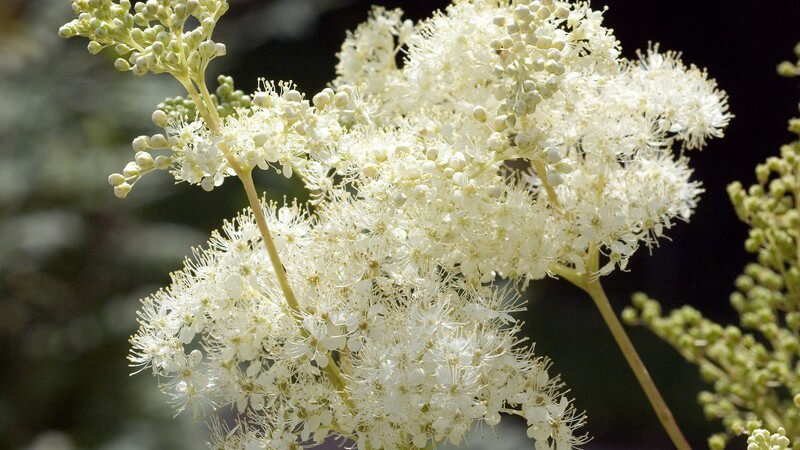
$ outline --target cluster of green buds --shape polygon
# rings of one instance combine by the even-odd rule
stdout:
[[[131,71],[139,77],[149,73],[169,73],[180,79],[195,79],[204,73],[209,61],[226,53],[225,45],[211,40],[211,36],[218,21],[228,8],[227,0],[149,0],[132,5],[130,0],[72,0],[72,8],[78,17],[59,29],[59,33],[64,39],[80,35],[89,39],[88,50],[94,55],[109,47],[113,48],[119,57],[114,64],[119,71]],[[199,24],[194,29],[184,30],[184,26],[195,21]]]
[[[778,432],[772,434],[766,430],[757,430],[748,438],[747,445],[747,450],[789,450],[790,440],[785,435],[785,431],[783,428],[779,428]]]
[[[794,53],[798,61],[793,62],[789,61],[784,61],[779,64],[777,68],[778,72],[781,76],[788,77],[794,77],[800,75],[800,42],[794,47]]]
[[[231,115],[237,114],[241,111],[250,109],[253,100],[250,95],[246,94],[241,90],[235,89],[233,77],[221,75],[217,79],[218,85],[216,93],[211,95],[212,102],[216,105],[217,111],[220,117],[224,118]]]
[[[632,308],[625,309],[623,316],[628,323],[644,325],[673,346],[688,360],[698,365],[703,379],[713,385],[713,391],[701,392],[698,398],[709,419],[721,419],[727,432],[711,436],[709,443],[712,449],[722,448],[733,435],[751,434],[748,449],[787,448],[789,443],[800,446],[800,298],[800,139],[780,148],[780,156],[769,158],[755,169],[757,183],[746,189],[737,181],[728,186],[728,192],[738,217],[750,227],[749,235],[745,242],[745,250],[756,255],[756,261],[747,265],[735,282],[736,290],[730,297],[730,302],[739,314],[741,328],[754,331],[748,334],[735,326],[722,326],[703,317],[699,311],[686,306],[663,316],[659,303],[643,294],[634,295]],[[800,136],[800,117],[789,122],[789,130]],[[785,63],[778,67],[781,74],[796,75],[797,64],[791,72]],[[757,429],[768,429],[755,434]]]
[[[252,98],[241,90],[236,90],[233,78],[229,76],[221,75],[217,77],[218,86],[214,94],[209,95],[216,108],[221,119],[236,114],[243,110],[249,110],[252,105]],[[180,122],[190,122],[195,120],[198,113],[193,99],[180,96],[165,99],[165,100],[157,105],[156,110],[153,115],[153,121],[156,126],[163,129]]]
[[[172,157],[165,155],[153,156],[152,151],[168,152],[174,147],[175,133],[179,124],[194,121],[197,115],[195,103],[190,99],[180,96],[168,99],[158,105],[152,116],[152,120],[155,126],[164,130],[164,132],[148,136],[139,136],[133,140],[132,147],[134,154],[134,159],[126,164],[122,172],[111,174],[108,178],[108,182],[114,189],[115,195],[120,198],[126,198],[133,187],[143,176],[156,170],[167,170],[173,162]],[[249,110],[252,104],[252,98],[240,90],[235,89],[233,77],[221,75],[217,78],[218,86],[215,93],[210,96],[211,100],[216,107],[220,117],[223,118]]]
[[[164,170],[168,169],[172,162],[169,156],[161,155],[154,158],[150,150],[162,150],[169,149],[171,145],[167,137],[163,134],[156,134],[152,136],[140,136],[133,140],[132,144],[132,148],[134,152],[134,159],[126,164],[122,173],[113,173],[108,178],[109,185],[113,186],[115,195],[120,198],[124,198],[128,196],[133,186],[145,175],[156,170]],[[157,110],[153,115],[154,122],[162,120],[163,111]]]
[[[709,420],[721,420],[727,431],[709,437],[710,449],[723,449],[730,438],[744,434],[752,434],[755,430],[763,428],[776,431],[784,425],[799,445],[796,437],[800,437],[800,409],[796,408],[795,400],[786,392],[800,392],[800,384],[792,359],[786,352],[766,346],[753,334],[744,332],[736,326],[723,326],[704,317],[694,308],[685,306],[664,316],[659,303],[640,292],[633,297],[633,308],[627,308],[623,313],[623,319],[629,324],[644,325],[679,351],[684,358],[698,366],[703,379],[713,386],[713,390],[701,392],[697,398]]]

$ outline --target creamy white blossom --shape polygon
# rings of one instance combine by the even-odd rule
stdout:
[[[726,96],[702,70],[682,64],[674,52],[660,53],[655,45],[634,62],[621,58],[618,40],[602,23],[602,13],[581,2],[537,1],[463,1],[406,32],[399,11],[374,10],[369,21],[348,37],[343,47],[336,85],[355,85],[380,105],[382,130],[350,133],[339,144],[342,165],[361,174],[353,183],[366,201],[393,202],[410,218],[409,235],[428,236],[430,253],[448,267],[460,266],[467,278],[485,282],[499,274],[522,280],[543,278],[552,264],[563,264],[584,271],[584,255],[593,247],[599,247],[609,261],[599,275],[624,265],[642,243],[651,246],[676,219],[688,220],[702,190],[691,178],[687,159],[674,150],[701,148],[710,137],[719,137],[730,119]],[[397,51],[407,55],[399,68],[390,57]],[[351,62],[360,56],[363,65]]]
[[[133,140],[134,160],[108,181],[123,198],[146,172],[169,169],[176,179],[212,189],[234,174],[244,182],[252,208],[228,223],[172,277],[171,285],[144,300],[130,358],[134,366],[152,370],[179,409],[191,407],[197,415],[211,407],[231,406],[236,413],[237,427],[215,426],[215,445],[221,448],[292,448],[315,445],[331,435],[354,441],[359,449],[423,448],[447,441],[458,445],[475,424],[498,425],[502,413],[522,416],[537,449],[570,449],[586,441],[577,431],[583,421],[542,358],[519,338],[521,323],[512,315],[522,310],[514,289],[499,289],[493,282],[502,277],[522,285],[566,269],[595,277],[622,268],[641,245],[653,246],[675,220],[688,220],[701,192],[683,153],[721,135],[730,118],[726,96],[701,69],[681,63],[677,54],[653,47],[634,62],[622,58],[619,43],[603,22],[603,13],[582,2],[547,0],[459,0],[418,25],[402,18],[402,11],[374,8],[367,22],[346,36],[331,86],[307,99],[292,83],[264,83],[251,97],[233,89],[233,81],[223,77],[215,96],[206,91],[203,75],[209,61],[226,50],[211,40],[211,32],[228,3],[222,0],[148,0],[133,7],[125,0],[72,0],[78,18],[60,30],[64,36],[81,35],[92,39],[91,51],[132,40],[136,45],[117,45],[119,70],[170,73],[185,86],[190,98],[168,99],[151,117],[162,133]],[[249,173],[255,168],[300,176],[313,195],[313,212],[298,204],[260,206]],[[190,15],[201,23],[197,29],[180,33]],[[598,251],[606,256],[602,267],[586,264]]]
[[[270,266],[266,260],[260,235],[250,211],[225,225],[221,233],[215,233],[205,250],[198,250],[185,269],[172,275],[172,285],[145,300],[140,316],[141,329],[133,339],[132,363],[152,370],[176,404],[202,411],[204,405],[233,405],[251,431],[239,439],[270,448],[283,448],[274,443],[276,433],[292,442],[320,443],[329,433],[353,438],[360,448],[424,448],[430,441],[459,443],[478,420],[497,425],[501,413],[519,414],[529,422],[529,435],[544,446],[553,445],[568,448],[585,440],[575,431],[583,420],[559,390],[561,382],[548,374],[548,360],[534,356],[517,335],[520,325],[510,314],[521,309],[514,294],[485,287],[476,290],[431,268],[427,271],[409,263],[409,249],[388,245],[382,235],[401,232],[397,223],[367,223],[355,202],[331,203],[312,217],[298,206],[269,206],[265,212],[280,247],[280,254],[300,302],[300,314],[289,309]],[[336,360],[346,387],[342,397],[322,372]]]

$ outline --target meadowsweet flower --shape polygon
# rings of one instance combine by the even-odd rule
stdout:
[[[509,314],[520,309],[514,295],[485,288],[476,291],[451,278],[423,272],[408,261],[382,264],[409,250],[380,244],[355,221],[342,223],[342,217],[359,218],[359,214],[333,214],[349,205],[329,205],[313,217],[296,205],[269,205],[264,212],[277,236],[286,238],[280,252],[300,303],[300,318],[288,308],[268,262],[251,212],[246,212],[213,235],[206,250],[198,250],[184,270],[173,275],[173,285],[145,300],[138,334],[132,338],[132,363],[152,370],[162,381],[162,388],[179,404],[202,412],[201,404],[234,405],[242,420],[262,432],[243,432],[240,440],[273,446],[276,434],[290,433],[292,440],[319,444],[329,433],[353,437],[361,448],[395,448],[412,445],[422,449],[429,441],[459,443],[477,420],[495,423],[498,412],[523,415],[538,429],[535,440],[569,446],[584,442],[576,432],[583,420],[559,391],[560,380],[547,374],[548,361],[533,356],[516,335],[521,325]],[[323,373],[336,360],[346,385],[344,401]],[[277,416],[294,425],[283,429],[274,427]],[[532,408],[546,408],[531,417]],[[387,234],[394,226],[386,222]]]
[[[583,259],[590,246],[598,246],[610,262],[599,275],[624,266],[642,242],[650,247],[676,219],[688,220],[701,188],[689,178],[688,160],[671,153],[676,143],[688,149],[702,147],[709,137],[719,137],[730,119],[726,96],[702,70],[682,64],[675,52],[660,53],[655,45],[636,61],[624,60],[612,31],[602,26],[602,14],[582,3],[459,1],[407,32],[399,11],[374,10],[367,23],[349,36],[343,47],[336,84],[352,84],[381,106],[382,132],[354,130],[338,142],[341,164],[359,173],[353,184],[364,199],[395,203],[409,219],[414,235],[427,237],[427,251],[450,268],[458,267],[468,279],[486,282],[498,274],[525,281],[544,277],[553,263],[583,268]],[[398,52],[406,55],[400,67],[388,55]],[[375,53],[357,51],[374,47]]]
[[[144,167],[134,161],[127,172],[110,180],[121,197],[129,194],[131,181],[153,166],[169,166],[178,181],[188,181],[210,190],[235,173],[230,158],[243,168],[272,168],[288,177],[298,172],[319,199],[337,190],[356,190],[364,202],[389,203],[402,210],[407,228],[405,235],[423,239],[419,252],[461,272],[474,283],[488,282],[498,274],[525,282],[546,276],[554,263],[583,269],[587,249],[597,246],[608,259],[599,276],[624,266],[642,242],[650,247],[676,219],[688,220],[701,190],[689,177],[688,159],[673,155],[672,147],[701,148],[709,137],[719,137],[730,119],[726,96],[700,68],[684,66],[676,52],[660,53],[654,45],[636,61],[624,60],[612,31],[602,26],[602,14],[581,3],[484,2],[463,0],[415,26],[403,19],[400,10],[373,9],[368,21],[348,36],[341,50],[335,89],[328,88],[306,100],[290,83],[266,83],[246,108],[235,109],[213,126],[202,119],[157,115],[159,123],[169,122],[165,134],[141,140],[143,149],[168,142],[171,153],[153,161],[143,154]],[[396,53],[405,53],[403,64],[396,64]]]
[[[637,61],[621,59],[618,40],[587,3],[550,0],[461,0],[417,25],[402,18],[402,11],[374,8],[367,22],[346,37],[332,85],[307,99],[293,84],[265,82],[252,96],[234,90],[232,80],[222,77],[215,97],[205,87],[204,72],[210,60],[226,52],[210,35],[228,4],[223,0],[149,0],[132,6],[127,0],[73,0],[78,18],[61,29],[62,36],[88,36],[93,54],[114,44],[120,71],[171,73],[187,90],[189,98],[168,99],[153,113],[153,123],[165,132],[133,140],[134,160],[108,181],[122,198],[145,173],[168,169],[177,180],[212,190],[231,175],[243,181],[252,208],[224,226],[172,279],[171,285],[143,301],[139,331],[132,339],[131,363],[152,370],[179,408],[207,404],[234,407],[238,426],[229,432],[217,426],[217,445],[224,448],[313,446],[331,435],[351,439],[359,449],[424,447],[446,441],[458,445],[476,422],[498,425],[501,413],[523,416],[537,448],[574,448],[586,440],[576,433],[584,419],[561,392],[561,382],[518,336],[521,325],[512,314],[521,310],[514,293],[491,285],[500,276],[524,284],[564,268],[596,277],[623,268],[642,243],[650,247],[676,219],[688,219],[701,191],[684,156],[674,154],[673,147],[700,148],[708,138],[720,136],[730,117],[725,96],[702,70],[681,64],[676,53],[659,53],[655,46]],[[260,206],[250,174],[255,167],[301,178],[312,193],[314,213],[296,204]],[[604,267],[586,265],[596,250],[606,255]],[[190,16],[200,25],[184,31]]]

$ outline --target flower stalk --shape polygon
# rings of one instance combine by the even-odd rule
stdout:
[[[580,274],[573,269],[564,266],[554,267],[553,272],[587,293],[593,301],[629,365],[663,427],[678,450],[689,450],[691,447],[679,427],[673,416],[669,407],[661,394],[612,307],[599,278],[591,275],[598,270],[598,253],[594,247],[589,253],[589,270]]]
[[[301,318],[302,310],[292,288],[289,283],[285,268],[282,262],[268,226],[263,207],[259,198],[252,176],[252,168],[243,168],[227,147],[226,143],[222,142],[220,148],[244,187],[249,204],[255,219],[279,285],[293,316],[301,328],[303,327]],[[190,81],[188,85],[183,83],[190,95],[197,104],[201,111],[205,111],[204,118],[213,132],[218,133],[220,120],[204,82]],[[326,356],[328,363],[324,370],[331,383],[347,406],[353,411],[354,406],[347,394],[347,386],[335,361],[329,351]],[[195,83],[200,86],[203,94],[202,99],[194,88]]]

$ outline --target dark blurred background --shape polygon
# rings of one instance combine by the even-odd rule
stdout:
[[[178,84],[164,76],[137,80],[113,70],[111,56],[89,57],[81,40],[61,41],[55,31],[70,17],[68,0],[0,0],[0,383],[0,448],[40,450],[102,449],[125,450],[202,448],[206,431],[187,416],[174,417],[149,374],[129,377],[127,337],[134,331],[138,299],[168,282],[168,272],[179,268],[190,247],[204,242],[209,232],[246,205],[235,182],[208,194],[158,175],[145,178],[126,202],[117,200],[104,180],[131,158],[129,139],[152,130],[148,122],[152,109],[163,97],[180,93]],[[800,3],[796,0],[747,1],[643,0],[608,0],[606,17],[629,58],[651,41],[684,53],[684,60],[705,67],[729,94],[734,119],[726,137],[691,155],[697,176],[708,190],[690,224],[678,224],[652,256],[643,248],[630,264],[630,272],[611,275],[605,284],[618,311],[628,303],[632,292],[642,289],[672,307],[690,302],[710,317],[726,323],[737,320],[726,300],[734,278],[748,259],[741,245],[747,232],[730,208],[724,186],[735,179],[752,183],[754,167],[791,138],[785,124],[797,112],[798,84],[775,75],[775,64],[792,57],[792,47],[800,38]],[[581,292],[561,282],[545,281],[532,285],[526,331],[536,343],[537,352],[551,357],[581,409],[588,413],[589,449],[670,448],[668,440],[592,303]],[[364,20],[371,3],[404,8],[413,20],[425,17],[448,1],[274,0],[231,0],[232,10],[219,27],[219,40],[227,43],[231,55],[212,66],[210,75],[229,73],[247,93],[255,88],[257,77],[294,80],[305,92],[316,92],[334,77],[335,56],[346,32]],[[720,426],[706,421],[694,399],[702,386],[696,370],[645,330],[631,329],[631,336],[683,429],[696,448],[705,448],[705,437]],[[530,447],[522,428],[510,425],[500,433],[502,440],[472,438],[472,448],[509,449]],[[274,198],[304,196],[302,188],[279,177],[262,176],[258,184]]]

